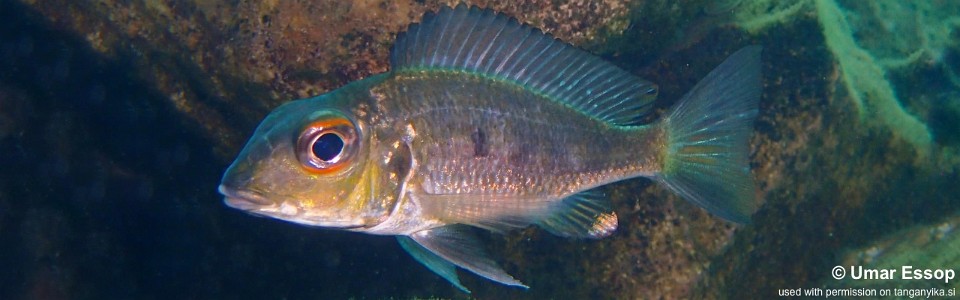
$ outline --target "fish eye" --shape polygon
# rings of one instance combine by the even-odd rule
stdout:
[[[337,116],[320,119],[309,124],[302,129],[297,140],[296,152],[299,161],[304,168],[314,173],[323,174],[337,170],[346,165],[352,158],[357,148],[355,144],[358,142],[356,130],[352,122],[346,118]]]
[[[314,141],[312,147],[313,155],[326,162],[333,162],[342,152],[344,145],[343,139],[335,133],[323,133]]]

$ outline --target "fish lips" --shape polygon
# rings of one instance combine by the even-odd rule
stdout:
[[[261,208],[274,205],[274,203],[265,197],[257,193],[251,191],[239,190],[222,184],[218,187],[218,191],[225,196],[224,201],[227,206],[246,211],[254,211]]]
[[[256,192],[237,189],[221,184],[218,188],[219,192],[225,196],[224,201],[227,206],[244,211],[255,216],[264,217],[275,218],[304,225],[343,229],[344,230],[359,230],[370,226],[362,223],[357,224],[357,220],[342,221],[342,222],[328,220],[321,218],[314,218],[308,215],[304,215],[298,210],[294,213],[282,213],[282,205],[270,200]]]

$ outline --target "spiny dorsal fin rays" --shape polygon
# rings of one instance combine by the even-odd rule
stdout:
[[[616,125],[628,125],[634,123],[648,112],[656,96],[656,86],[590,54],[557,40],[535,28],[521,24],[517,20],[490,10],[461,4],[454,8],[444,7],[436,15],[428,13],[419,24],[411,25],[407,32],[399,34],[391,54],[391,64],[394,72],[414,72],[434,70],[467,72],[497,80],[511,82],[553,100],[567,105],[585,114]]]

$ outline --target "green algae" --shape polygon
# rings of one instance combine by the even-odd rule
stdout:
[[[756,34],[771,27],[791,22],[800,14],[812,12],[816,14],[827,46],[839,65],[842,73],[843,85],[857,110],[863,123],[876,123],[886,127],[898,137],[914,146],[921,157],[926,157],[933,148],[933,139],[930,130],[925,123],[909,112],[902,104],[902,99],[898,99],[895,87],[887,78],[888,70],[920,61],[924,53],[937,53],[939,46],[946,37],[943,30],[921,32],[922,40],[927,42],[902,57],[877,59],[875,53],[880,49],[865,49],[856,35],[858,28],[853,28],[847,19],[851,17],[833,0],[820,0],[789,2],[760,0],[744,4],[734,15],[734,23],[746,31]],[[895,36],[916,36],[915,32],[898,32]],[[951,17],[946,22],[953,22]]]
[[[835,2],[831,0],[816,0],[816,6],[820,23],[823,29],[826,43],[840,65],[845,86],[851,98],[858,109],[861,118],[875,118],[880,122],[887,126],[901,138],[914,145],[921,154],[928,154],[931,149],[932,138],[926,125],[904,110],[897,98],[893,88],[885,77],[885,71],[869,52],[865,51],[858,45],[852,34],[853,33],[842,12]]]
[[[737,26],[746,31],[754,34],[773,26],[790,22],[794,20],[794,16],[809,3],[806,1],[778,1],[756,0],[742,3],[733,13],[734,22]]]

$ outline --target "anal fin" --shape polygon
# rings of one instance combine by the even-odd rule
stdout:
[[[467,227],[463,225],[449,225],[413,233],[409,237],[416,244],[405,241],[403,237],[399,238],[402,247],[424,265],[462,290],[470,292],[461,285],[452,264],[486,278],[507,285],[520,287],[526,289],[528,287],[505,272],[496,262],[489,258],[479,241],[467,231]]]
[[[544,229],[558,236],[580,238],[601,238],[611,235],[618,227],[618,217],[611,207],[610,201],[601,193],[595,189],[591,189],[567,197],[555,204],[550,215],[538,221],[537,224]]]

